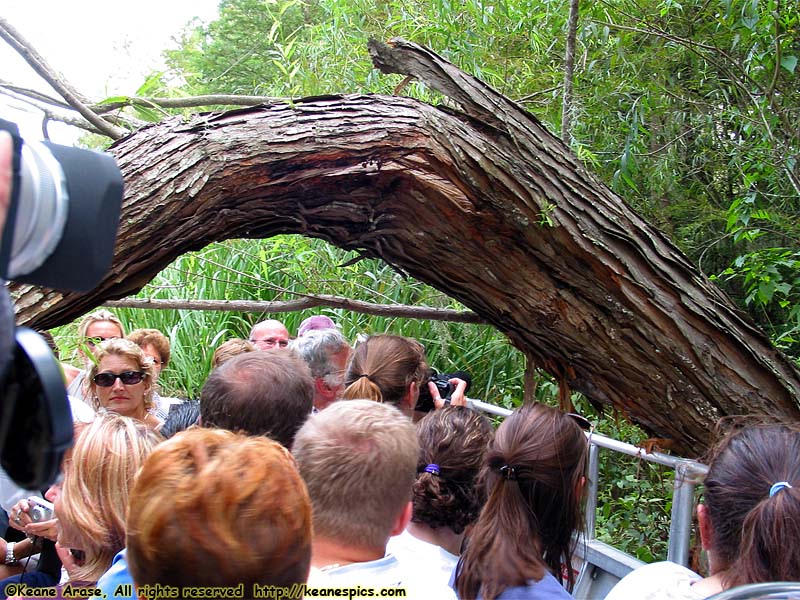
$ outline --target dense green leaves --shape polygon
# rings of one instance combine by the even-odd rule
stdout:
[[[797,60],[800,55],[800,16],[795,2],[732,0],[723,2],[610,0],[583,4],[579,23],[574,92],[572,147],[618,193],[664,231],[710,275],[725,273],[720,282],[774,338],[782,336],[785,350],[800,353],[785,337],[797,299],[795,266],[776,265],[780,275],[775,294],[752,294],[752,273],[764,271],[781,252],[797,248],[800,187]],[[184,93],[248,93],[288,97],[339,92],[391,92],[400,78],[380,76],[371,68],[365,49],[367,39],[401,36],[426,45],[524,105],[555,130],[560,120],[567,3],[524,0],[450,2],[446,0],[223,0],[219,20],[209,25],[188,27],[180,49],[167,53]],[[443,100],[420,83],[412,83],[402,91],[429,101]]]

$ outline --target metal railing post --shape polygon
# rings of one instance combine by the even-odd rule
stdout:
[[[592,443],[590,438],[589,455],[587,473],[587,486],[585,514],[585,540],[593,540],[596,536],[596,518],[597,500],[599,485],[599,448],[596,444]]]
[[[675,475],[673,487],[673,495],[667,560],[683,565],[688,567],[690,535],[694,505],[694,497],[695,481],[688,464],[680,461],[675,467]]]

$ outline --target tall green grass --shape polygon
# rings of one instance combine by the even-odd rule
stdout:
[[[162,374],[161,386],[165,394],[196,398],[209,371],[212,352],[222,342],[231,337],[247,337],[252,324],[265,318],[279,318],[293,334],[303,319],[314,314],[326,314],[340,325],[345,336],[352,341],[359,334],[390,332],[415,338],[424,344],[431,365],[442,373],[465,369],[474,375],[471,396],[509,406],[521,395],[521,374],[524,368],[523,356],[507,342],[506,338],[488,326],[364,315],[343,310],[322,307],[294,313],[264,314],[212,311],[133,309],[114,309],[128,330],[140,327],[157,328],[170,338],[172,354],[170,365]],[[437,290],[397,273],[379,260],[363,260],[349,266],[341,266],[356,256],[321,241],[295,236],[277,236],[266,240],[234,240],[211,245],[200,251],[182,256],[164,270],[136,296],[143,298],[284,301],[308,294],[330,294],[370,302],[461,309],[465,308]],[[55,336],[65,360],[74,355],[76,323],[57,329]]]

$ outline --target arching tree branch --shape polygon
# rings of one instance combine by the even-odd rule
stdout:
[[[517,105],[424,48],[396,39],[391,46],[372,45],[375,63],[383,69],[414,76],[456,98],[463,112],[397,96],[330,96],[168,120],[136,132],[111,146],[126,180],[126,194],[112,269],[96,289],[86,294],[59,294],[49,290],[15,287],[18,321],[45,328],[67,322],[103,302],[132,295],[179,255],[225,238],[266,238],[286,232],[315,237],[387,262],[453,297],[500,330],[535,365],[549,372],[568,389],[582,392],[594,402],[611,404],[656,435],[674,439],[674,449],[692,454],[704,450],[718,417],[755,412],[800,421],[800,372],[677,248],[585,169],[565,145]]]

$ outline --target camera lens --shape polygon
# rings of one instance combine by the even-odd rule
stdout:
[[[19,200],[13,237],[12,249],[7,276],[12,279],[31,272],[40,267],[51,254],[61,239],[68,212],[68,200],[64,175],[60,165],[46,146],[38,142],[29,142],[22,145],[20,167],[21,171]]]
[[[61,290],[85,292],[95,287],[106,273],[112,260],[123,195],[123,183],[120,171],[111,155],[51,143],[22,140],[14,123],[0,119],[0,129],[10,133],[14,142],[11,200],[0,244],[0,277]]]

